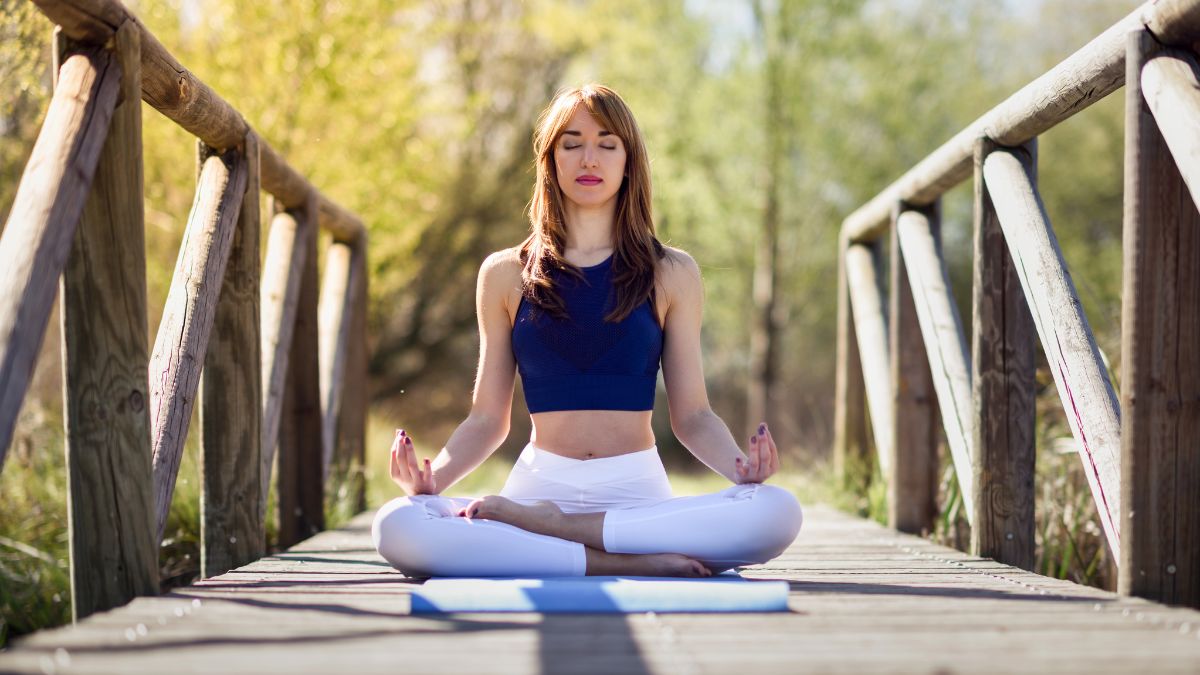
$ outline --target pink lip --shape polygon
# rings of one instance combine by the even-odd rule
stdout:
[[[597,176],[587,175],[577,177],[576,182],[585,185],[596,185],[603,182],[603,180]]]

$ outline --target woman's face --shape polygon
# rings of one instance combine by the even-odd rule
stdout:
[[[559,185],[567,200],[579,206],[590,207],[599,206],[614,198],[620,189],[624,176],[626,161],[626,151],[620,137],[603,128],[584,106],[580,105],[576,109],[566,128],[557,141],[554,148],[554,157]]]

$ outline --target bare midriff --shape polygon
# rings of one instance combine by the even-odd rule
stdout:
[[[651,424],[652,411],[575,410],[536,413],[531,415],[532,427],[531,443],[536,447],[565,457],[583,460],[611,457],[648,449],[655,445]]]

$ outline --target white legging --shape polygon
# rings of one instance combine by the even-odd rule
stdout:
[[[760,484],[735,485],[714,494],[674,498],[656,447],[609,458],[576,461],[529,445],[525,447],[500,494],[521,503],[551,500],[567,513],[604,512],[603,543],[607,552],[639,554],[673,552],[691,556],[715,571],[765,562],[779,554],[793,542],[803,521],[800,505],[791,493],[776,486]],[[426,495],[396,498],[379,509],[371,532],[378,552],[394,567],[413,576],[580,576],[587,573],[584,545],[563,539],[532,533],[501,522],[456,516],[472,499]]]

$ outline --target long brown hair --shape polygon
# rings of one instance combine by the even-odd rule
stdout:
[[[665,249],[656,237],[651,204],[651,181],[648,157],[642,136],[632,112],[616,92],[597,83],[560,91],[539,117],[534,136],[536,181],[529,209],[531,233],[520,246],[520,259],[523,264],[522,290],[526,298],[553,316],[567,318],[566,307],[549,273],[556,268],[582,280],[583,275],[579,268],[562,257],[567,242],[563,205],[564,197],[559,185],[554,157],[555,145],[579,106],[583,106],[603,128],[619,137],[626,148],[625,177],[618,192],[615,214],[615,242],[612,265],[613,285],[616,292],[615,308],[605,319],[611,322],[620,322],[649,297],[652,309],[655,305],[655,272],[657,261],[665,256]]]

